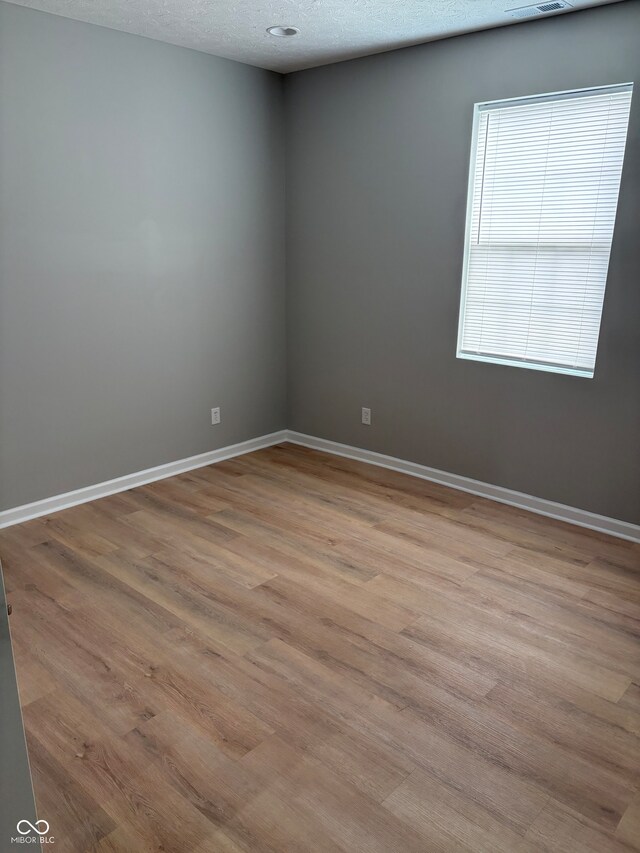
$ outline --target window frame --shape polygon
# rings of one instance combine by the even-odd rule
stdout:
[[[466,360],[573,376],[590,379],[594,378],[600,341],[602,317],[604,312],[604,298],[608,281],[608,267],[597,341],[593,369],[575,368],[560,364],[528,361],[523,358],[495,356],[480,353],[476,354],[463,351],[462,346],[469,271],[472,226],[474,190],[477,166],[476,159],[480,115],[494,108],[510,104],[526,106],[527,104],[570,99],[577,97],[586,97],[600,93],[631,91],[632,96],[634,86],[633,82],[614,84],[502,99],[474,103],[468,176],[463,261],[456,352],[456,358]],[[619,199],[618,195],[614,220],[614,229],[610,251],[612,247]],[[623,170],[627,144],[623,156]]]

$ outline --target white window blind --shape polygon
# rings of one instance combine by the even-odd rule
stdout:
[[[593,377],[600,324],[623,160],[633,84],[475,105],[458,349],[459,357]]]

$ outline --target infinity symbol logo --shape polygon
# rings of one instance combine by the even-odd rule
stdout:
[[[44,836],[49,832],[49,823],[45,820],[37,820],[34,826],[29,820],[20,820],[17,825],[16,829],[20,834],[25,835],[32,833]],[[20,827],[26,827],[26,829]]]

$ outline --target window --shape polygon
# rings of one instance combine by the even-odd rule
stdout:
[[[464,358],[582,376],[593,377],[631,101],[632,84],[475,105],[461,302],[457,356]]]

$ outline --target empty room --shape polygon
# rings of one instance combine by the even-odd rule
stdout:
[[[493,0],[323,0],[0,0],[0,853],[638,853],[640,849],[640,1],[561,0],[526,6]]]

